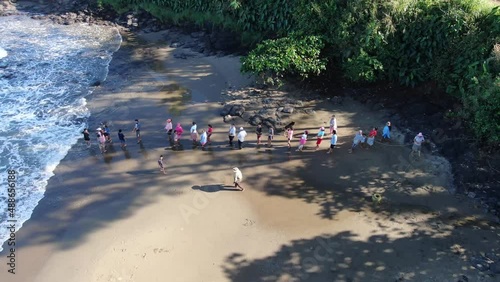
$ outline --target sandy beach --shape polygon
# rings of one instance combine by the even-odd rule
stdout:
[[[314,151],[314,140],[310,140],[304,152],[295,152],[299,139],[293,141],[294,149],[288,150],[282,131],[275,139],[273,148],[256,147],[255,127],[236,119],[236,125],[246,127],[248,134],[243,150],[233,150],[227,146],[228,125],[219,114],[228,92],[246,92],[254,80],[239,73],[239,58],[234,56],[210,57],[183,49],[169,47],[165,40],[167,31],[140,36],[126,35],[122,47],[114,56],[107,79],[87,100],[92,115],[89,121],[93,131],[101,121],[108,121],[115,142],[103,156],[94,141],[89,150],[82,141],[74,146],[50,179],[44,198],[16,236],[18,244],[16,275],[6,272],[6,247],[1,254],[0,281],[66,282],[71,281],[171,281],[175,282],[230,281],[499,281],[493,263],[483,272],[477,265],[480,257],[500,258],[498,225],[485,216],[482,208],[466,197],[452,194],[450,164],[444,159],[427,151],[418,162],[409,161],[410,147],[403,144],[396,124],[393,142],[389,144],[376,143],[374,148],[348,153],[355,131],[377,125],[380,129],[388,119],[383,111],[375,112],[348,98],[339,106],[323,99],[304,102],[288,119],[296,122],[296,133],[308,129],[315,135],[320,126],[326,126],[332,113],[336,115],[339,127],[339,146],[328,156],[329,138],[325,138],[319,151]],[[167,117],[181,123],[187,133],[192,121],[197,121],[199,131],[210,123],[214,126],[213,144],[205,150],[192,146],[185,132],[181,150],[172,150],[163,127]],[[232,169],[235,165],[243,171],[245,192],[232,190]],[[143,143],[137,145],[132,129],[136,118],[142,122]],[[128,143],[126,151],[120,148],[116,135],[117,129],[123,129]],[[165,158],[166,176],[158,170],[157,160],[162,153]],[[382,195],[382,203],[376,204],[371,200],[374,193]],[[299,100],[303,92],[290,90],[287,94]],[[181,59],[173,55],[182,53],[190,56]]]

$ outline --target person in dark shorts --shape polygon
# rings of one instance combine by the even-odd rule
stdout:
[[[133,131],[136,133],[137,143],[140,143],[141,141],[141,136],[140,134],[141,126],[138,119],[135,119],[135,123]]]
[[[125,137],[122,131],[122,129],[119,129],[118,133],[118,137],[120,141],[122,149],[123,148],[127,146],[126,143]]]
[[[255,132],[256,132],[257,138],[257,145],[260,145],[262,133],[262,126],[263,125],[259,124],[258,125]]]
[[[84,139],[86,143],[88,148],[91,146],[90,135],[90,134],[87,128],[85,128],[82,133],[84,135]]]
[[[160,171],[164,174],[166,174],[163,161],[163,155],[160,155],[159,159],[158,160],[158,165],[160,169]]]
[[[332,153],[334,148],[336,147],[337,141],[337,134],[336,130],[332,130],[332,132],[330,146],[329,150],[327,151],[327,155],[328,154]]]
[[[208,124],[207,135],[207,143],[210,144],[211,144],[211,137],[213,132],[213,128],[211,124]]]

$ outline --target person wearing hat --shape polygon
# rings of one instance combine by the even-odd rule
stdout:
[[[319,149],[319,145],[320,145],[325,134],[325,128],[323,127],[321,127],[317,135],[316,147],[315,150],[318,150]]]
[[[164,128],[166,131],[169,137],[169,139],[171,139],[171,135],[173,130],[173,126],[172,121],[170,118],[166,120],[166,124]]]
[[[361,143],[362,143],[365,138],[363,135],[363,134],[362,130],[359,130],[356,134],[353,140],[353,143],[351,149],[350,148],[349,153],[352,153],[357,146]]]
[[[414,139],[414,143],[412,147],[412,152],[411,154],[417,153],[419,158],[420,156],[421,146],[422,144],[425,140],[423,135],[421,132],[417,134]]]
[[[235,188],[239,188],[241,192],[242,191],[245,189],[240,185],[241,180],[242,182],[243,175],[242,177],[242,172],[236,167],[234,167],[233,170],[233,174],[234,180],[233,178],[234,186]]]
[[[238,147],[241,151],[246,135],[247,137],[247,132],[245,131],[243,127],[240,127],[239,132],[237,136],[238,140]]]
[[[391,140],[390,139],[391,125],[391,122],[389,121],[385,124],[387,125],[383,128],[383,132],[382,141],[388,140],[387,141]]]

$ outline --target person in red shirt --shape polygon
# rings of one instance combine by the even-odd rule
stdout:
[[[208,124],[207,135],[207,143],[210,144],[211,144],[211,138],[210,140],[213,130],[213,128],[211,124]]]
[[[369,133],[367,140],[367,142],[366,143],[370,146],[368,147],[372,147],[374,145],[375,137],[377,136],[378,132],[378,128],[374,127]]]

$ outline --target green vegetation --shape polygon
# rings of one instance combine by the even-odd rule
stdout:
[[[242,60],[242,71],[258,74],[273,84],[287,76],[306,78],[340,72],[346,80],[355,83],[369,83],[389,80],[412,88],[426,82],[436,82],[442,89],[463,102],[464,110],[457,114],[468,123],[480,140],[495,143],[500,142],[500,8],[492,6],[491,2],[476,0],[244,0],[100,0],[104,4],[110,4],[117,10],[144,9],[163,21],[181,25],[186,23],[204,26],[208,24],[236,32],[241,35],[241,43],[253,49]]]

